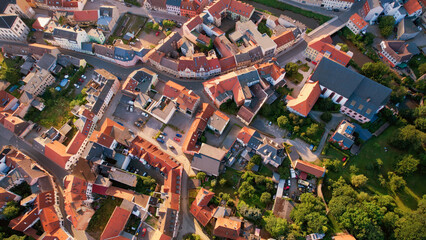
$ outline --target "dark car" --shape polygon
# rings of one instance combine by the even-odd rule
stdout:
[[[164,140],[161,138],[157,138],[156,140],[161,143],[164,143]]]
[[[176,134],[176,138],[177,137],[181,138],[183,136],[180,134]]]
[[[124,5],[127,7],[132,7],[134,5],[127,3]]]

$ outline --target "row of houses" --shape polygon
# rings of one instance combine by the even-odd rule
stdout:
[[[205,7],[209,4],[209,0],[148,0],[144,2],[144,7],[150,10],[160,11],[163,12],[167,12],[171,14],[184,16],[188,17],[192,17],[202,12]]]
[[[14,230],[22,232],[28,236],[37,239],[65,239],[69,240],[73,239],[71,235],[67,231],[64,226],[64,218],[60,210],[58,190],[52,177],[40,166],[30,158],[18,150],[7,146],[2,149],[0,164],[2,165],[1,172],[3,176],[0,180],[0,205],[3,210],[6,202],[13,201],[18,202],[21,206],[26,207],[27,211],[24,214],[13,219],[9,223],[9,227]],[[30,186],[32,194],[23,199],[19,196],[7,190],[8,189],[25,182]],[[39,221],[44,231],[40,236],[34,226]]]

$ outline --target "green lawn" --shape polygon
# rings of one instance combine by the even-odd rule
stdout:
[[[226,179],[227,183],[223,186],[220,186],[219,181],[219,179],[215,188],[215,191],[217,194],[221,192],[230,194],[231,198],[231,199],[235,197],[234,192],[238,191],[237,184],[238,186],[239,180],[240,180],[243,173],[232,168],[227,168],[226,172],[225,173],[220,175],[220,177]]]
[[[426,63],[426,56],[422,55],[424,54],[419,54],[414,56],[413,56],[408,63],[409,66],[413,71],[417,78],[421,77],[420,76],[420,73],[418,69],[419,65],[423,64],[421,63]]]
[[[286,77],[288,80],[296,84],[299,84],[303,79],[303,75],[301,73],[297,72],[296,74],[290,75],[287,74]]]
[[[303,64],[300,64],[299,66],[299,70],[303,71],[304,72],[308,72],[310,68],[307,64],[307,63]]]
[[[426,187],[423,182],[424,178],[418,171],[406,177],[407,186],[404,191],[396,193],[392,192],[388,186],[381,186],[377,176],[381,174],[386,178],[389,171],[394,171],[394,167],[397,161],[397,157],[405,153],[391,147],[388,142],[394,135],[396,128],[395,126],[391,126],[383,133],[378,137],[374,137],[365,143],[359,154],[351,158],[342,171],[343,172],[328,172],[326,177],[334,180],[342,176],[349,182],[350,176],[349,168],[352,165],[356,166],[359,170],[360,174],[364,174],[368,179],[367,185],[361,190],[380,195],[385,194],[393,196],[397,204],[397,205],[403,209],[416,209],[419,200],[426,192]],[[372,166],[379,157],[383,162],[383,167],[379,170],[374,170]],[[327,201],[332,197],[326,185],[323,189]],[[388,152],[384,151],[387,146]],[[333,150],[329,147],[329,151]]]
[[[260,175],[262,175],[266,177],[272,177],[273,174],[271,170],[263,164],[261,164],[260,167],[260,171],[257,173]]]
[[[326,155],[324,155],[324,158],[327,158],[332,160],[337,159],[341,160],[344,156],[342,153],[333,148],[334,147],[329,146],[327,150]],[[329,142],[328,144],[330,144]]]
[[[99,239],[100,235],[101,235],[113,212],[116,206],[117,206],[121,205],[122,199],[118,198],[107,197],[107,198],[100,203],[100,205],[99,209],[97,209],[95,213],[91,219],[88,226],[87,231],[90,235],[96,239]]]

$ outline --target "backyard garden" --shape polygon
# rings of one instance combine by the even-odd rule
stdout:
[[[148,19],[145,17],[140,16],[127,13],[120,17],[120,18],[117,22],[117,27],[112,35],[108,38],[107,43],[108,44],[113,44],[114,40],[119,39],[123,40],[124,43],[127,44],[131,41],[138,38],[142,31],[143,31]]]
[[[17,98],[19,98],[21,94],[20,94],[18,90],[21,86],[23,84],[24,84],[21,80],[23,76],[19,71],[17,71],[24,62],[24,59],[20,57],[8,58],[4,57],[3,54],[0,54],[0,80],[2,80],[6,81],[10,83],[9,87],[5,90],[7,91]]]
[[[107,197],[99,200],[100,201],[95,202],[92,204],[94,208],[96,211],[94,215],[92,217],[89,223],[87,230],[88,234],[96,239],[99,239],[114,210],[116,206],[120,206],[123,199],[111,197]]]

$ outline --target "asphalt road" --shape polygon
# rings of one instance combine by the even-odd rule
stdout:
[[[0,146],[8,145],[12,145],[30,157],[38,163],[54,177],[56,182],[59,186],[63,187],[63,179],[68,173],[67,171],[49,159],[43,154],[33,148],[31,145],[8,130],[1,125],[0,126]]]

